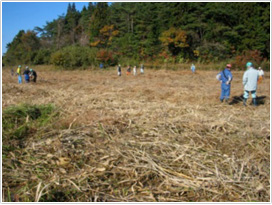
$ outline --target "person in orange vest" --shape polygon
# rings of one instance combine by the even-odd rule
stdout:
[[[264,72],[261,68],[260,66],[258,69],[259,74],[258,83],[259,85],[261,83],[264,76]]]

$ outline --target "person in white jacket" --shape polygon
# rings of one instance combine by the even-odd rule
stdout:
[[[244,96],[243,103],[245,107],[246,105],[247,100],[249,97],[249,93],[251,93],[253,105],[256,106],[257,106],[256,93],[258,80],[259,76],[259,72],[255,69],[253,68],[253,64],[250,62],[249,61],[246,65],[247,70],[245,72],[243,76],[244,94],[243,98]]]
[[[136,76],[137,72],[137,68],[138,67],[134,66],[133,71],[134,76]]]
[[[145,65],[141,64],[140,71],[141,74],[144,74],[144,66]]]

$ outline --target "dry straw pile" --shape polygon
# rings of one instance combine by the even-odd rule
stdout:
[[[144,75],[118,77],[116,71],[52,71],[38,70],[38,81],[36,85],[32,84],[17,85],[16,77],[11,77],[8,70],[3,70],[3,111],[12,105],[23,103],[34,105],[54,104],[58,114],[50,119],[50,123],[39,127],[32,127],[23,139],[13,139],[4,141],[3,146],[15,145],[15,149],[3,152],[3,201],[65,201],[69,202],[108,201],[136,202],[145,201],[155,202],[190,201],[198,202],[202,201],[217,202],[224,201],[239,202],[269,202],[270,196],[270,74],[266,72],[266,78],[258,88],[259,107],[249,106],[243,108],[240,96],[243,92],[241,80],[243,72],[233,72],[234,78],[231,92],[232,100],[231,105],[219,102],[220,85],[215,78],[217,71],[200,71],[193,75],[188,71],[155,71],[147,70]]]

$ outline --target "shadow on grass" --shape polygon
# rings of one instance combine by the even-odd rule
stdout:
[[[256,100],[257,98],[257,104],[259,105],[261,105],[265,104],[265,100],[266,96],[257,96]]]
[[[243,102],[243,94],[239,96],[234,96],[229,104],[232,105],[237,104],[241,102]],[[265,100],[266,96],[257,96],[257,103],[258,105],[262,105],[265,104]],[[253,103],[251,102],[250,102],[251,104]]]

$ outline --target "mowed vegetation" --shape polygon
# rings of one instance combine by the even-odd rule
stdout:
[[[259,107],[242,106],[241,96],[243,92],[242,81],[243,71],[233,71],[234,79],[232,85],[230,105],[219,102],[220,84],[215,78],[218,71],[199,71],[194,75],[190,72],[188,64],[185,69],[171,70],[152,70],[147,68],[144,75],[130,76],[123,75],[119,78],[115,68],[104,70],[62,71],[39,67],[35,69],[38,73],[38,82],[18,85],[16,76],[11,76],[8,69],[3,69],[2,99],[3,121],[2,144],[2,198],[3,202],[12,201],[27,202],[31,201],[48,202],[88,202],[92,201],[125,202],[139,202],[143,201],[156,202],[198,202],[202,201],[211,202],[269,202],[270,198],[270,73],[266,71],[264,80],[257,90]]]

